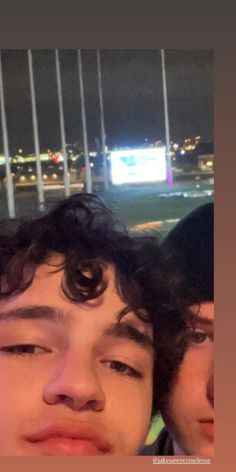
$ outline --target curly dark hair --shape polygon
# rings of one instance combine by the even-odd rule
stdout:
[[[100,198],[92,194],[83,193],[74,195],[60,202],[47,214],[39,218],[26,220],[17,219],[0,221],[0,301],[27,289],[32,282],[37,266],[46,261],[49,255],[54,252],[64,254],[63,262],[54,267],[56,271],[64,269],[65,276],[62,288],[68,299],[81,303],[99,297],[108,286],[103,272],[107,264],[112,264],[115,270],[116,287],[121,299],[126,303],[126,307],[120,314],[120,319],[131,310],[145,322],[151,322],[153,327],[155,357],[153,403],[153,415],[156,413],[166,391],[166,387],[184,351],[184,340],[186,302],[177,289],[179,281],[172,268],[170,272],[163,259],[158,241],[155,237],[130,235],[124,226]],[[167,358],[165,348],[166,343],[171,343],[174,359]],[[162,365],[162,371],[160,375],[160,365]]]

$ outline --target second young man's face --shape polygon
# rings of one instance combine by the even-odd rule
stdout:
[[[168,406],[167,410],[162,413],[168,430],[184,453],[190,455],[213,455],[214,451],[214,396],[213,373],[213,337],[214,303],[202,303],[200,313],[196,316],[195,323],[195,329],[191,332],[190,343],[169,397]]]
[[[109,282],[108,288],[99,299],[80,304],[67,300],[61,289],[62,271],[55,273],[55,268],[43,263],[37,270],[32,285],[23,293],[0,303],[0,456],[71,455],[98,455],[102,454],[127,455],[136,455],[143,445],[149,428],[152,405],[152,384],[153,364],[152,335],[150,325],[144,324],[132,313],[127,314],[117,327],[117,315],[125,305],[118,295],[114,283],[114,273],[111,267],[106,271]],[[53,255],[50,262],[57,262],[60,256]]]

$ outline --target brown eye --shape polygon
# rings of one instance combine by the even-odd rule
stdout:
[[[30,344],[22,344],[20,345],[5,346],[1,348],[0,347],[0,351],[12,355],[18,355],[37,354],[43,352],[43,348],[41,348],[38,346]]]
[[[135,369],[124,363],[116,360],[111,360],[113,361],[108,361],[104,363],[110,368],[110,369],[115,371],[119,374],[123,375],[127,375],[131,377],[140,378],[142,378],[142,374]]]
[[[196,330],[189,333],[189,338],[190,342],[197,344],[202,344],[206,342],[204,341],[212,341],[211,336],[211,335],[203,331],[199,330]]]
[[[111,361],[110,365],[110,369],[111,368],[117,371],[118,372],[122,373],[126,373],[131,371],[131,368],[125,364],[118,361]]]

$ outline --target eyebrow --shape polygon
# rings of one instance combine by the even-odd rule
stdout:
[[[45,320],[59,323],[65,326],[69,324],[71,319],[69,315],[59,309],[56,309],[49,306],[25,306],[27,307],[14,308],[7,311],[0,312],[0,322],[8,322],[16,320]],[[153,341],[149,335],[140,331],[129,322],[125,321],[120,321],[109,326],[104,332],[104,336],[129,340],[135,343],[144,349],[151,350],[153,347]]]
[[[61,311],[57,309],[57,310],[49,306],[24,306],[26,307],[14,308],[7,311],[0,312],[0,322],[4,321],[5,322],[15,320],[46,320],[56,322],[63,324],[68,324],[68,317]]]
[[[190,321],[194,323],[195,324],[200,325],[198,324],[203,325],[213,327],[214,323],[214,320],[204,317],[200,315],[196,315],[192,313],[189,316]]]
[[[125,321],[121,321],[114,324],[107,329],[106,328],[105,335],[108,336],[118,338],[126,339],[134,342],[141,347],[145,349],[149,350],[153,349],[153,342],[151,338],[147,333],[143,333],[140,331],[129,322]]]

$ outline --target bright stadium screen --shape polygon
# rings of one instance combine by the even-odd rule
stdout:
[[[111,173],[111,180],[114,185],[119,185],[127,183],[139,183],[165,181],[166,179],[166,168],[165,147],[157,147],[155,148],[149,148],[129,149],[112,151],[110,155]]]

